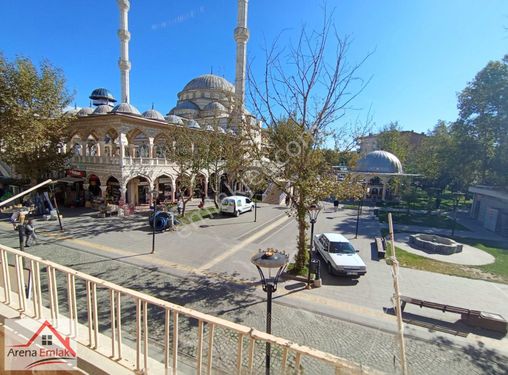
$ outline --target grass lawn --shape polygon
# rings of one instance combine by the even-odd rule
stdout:
[[[452,229],[453,224],[453,220],[446,216],[439,215],[413,214],[408,215],[404,212],[393,212],[392,215],[393,222],[396,224],[400,224],[413,225],[427,227],[431,227],[445,229]],[[380,222],[384,223],[388,223],[388,213],[384,211],[379,211],[377,215]],[[457,222],[455,229],[458,230],[468,231],[468,229]]]
[[[218,214],[219,211],[220,210],[214,207],[210,207],[208,208],[198,209],[186,211],[184,216],[177,216],[176,218],[183,224],[188,224],[199,221],[203,219],[212,217],[213,215]]]
[[[483,250],[489,253],[495,257],[495,262],[491,264],[482,266],[466,266],[443,262],[416,255],[396,247],[396,252],[399,263],[402,267],[416,269],[462,277],[492,281],[508,284],[508,248],[502,248],[497,245],[483,243],[476,240],[467,240],[459,238],[454,239],[460,242],[468,244]],[[388,246],[387,251],[386,261],[389,265],[391,253],[391,246]]]

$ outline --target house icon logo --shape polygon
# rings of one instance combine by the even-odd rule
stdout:
[[[76,367],[77,361],[76,342],[67,335],[69,324],[62,324],[60,319],[56,324],[46,320],[39,322],[29,319],[7,319],[5,341],[4,354],[6,370],[30,370],[34,369],[41,370],[69,370]]]

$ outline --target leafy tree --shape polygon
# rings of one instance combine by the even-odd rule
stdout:
[[[478,172],[478,182],[495,184],[497,183],[506,184],[508,180],[507,174],[508,162],[505,156],[507,152],[508,116],[508,55],[501,61],[490,61],[475,77],[458,96],[459,120],[453,125],[460,147],[461,153],[466,159],[468,167]]]
[[[388,151],[398,157],[398,158],[404,166],[409,156],[410,150],[410,145],[408,137],[402,133],[402,129],[398,123],[399,122],[392,122],[384,126],[384,127],[377,137],[377,145],[380,150]]]
[[[65,80],[61,71],[55,68],[49,62],[43,62],[38,69],[28,58],[18,58],[13,62],[9,62],[0,53],[0,158],[7,163],[14,167],[14,172],[31,180],[33,184],[49,171],[61,169],[67,156],[60,151],[64,140],[69,119],[62,115],[64,108],[70,103],[70,97],[65,88]]]
[[[303,269],[308,259],[306,232],[308,226],[306,216],[309,206],[314,203],[333,194],[337,196],[355,196],[361,194],[357,184],[338,181],[326,161],[322,146],[335,134],[345,135],[349,131],[349,127],[338,127],[337,122],[350,107],[351,103],[367,84],[356,75],[364,60],[354,64],[349,64],[346,58],[350,40],[339,36],[329,18],[325,15],[325,20],[320,30],[310,32],[303,28],[296,43],[291,45],[287,50],[280,49],[276,43],[268,50],[263,69],[265,73],[262,81],[257,81],[250,73],[249,78],[250,99],[257,114],[267,127],[264,137],[265,147],[252,147],[248,152],[255,160],[259,171],[268,181],[290,197],[292,212],[298,224],[297,246],[298,250],[295,260],[295,269],[298,273]],[[347,134],[353,140],[355,134]]]

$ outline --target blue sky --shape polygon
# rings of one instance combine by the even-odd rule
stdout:
[[[491,60],[499,60],[508,50],[508,0],[384,0],[328,0],[328,9],[335,8],[333,19],[340,33],[352,35],[353,40],[348,57],[353,64],[370,52],[374,53],[360,69],[360,76],[371,81],[354,103],[355,108],[341,121],[350,121],[358,117],[363,118],[369,109],[378,127],[396,120],[405,129],[422,132],[432,128],[439,118],[450,121],[457,117],[456,94]],[[142,112],[154,104],[164,115],[176,104],[176,95],[191,78],[212,71],[234,82],[235,45],[233,35],[236,19],[236,0],[131,0],[130,21],[131,101]],[[45,58],[63,70],[78,107],[88,105],[90,92],[97,87],[107,87],[118,98],[120,94],[119,72],[118,68],[119,44],[116,33],[119,22],[116,0],[61,0],[43,1],[27,0],[23,1],[2,1],[0,11],[0,49],[9,60],[20,54],[38,62]],[[249,22],[251,37],[248,44],[248,59],[256,64],[262,61],[264,43],[270,44],[282,31],[281,46],[294,39],[301,26],[319,27],[322,17],[322,2],[317,0],[249,0]],[[259,78],[261,72],[253,71]]]

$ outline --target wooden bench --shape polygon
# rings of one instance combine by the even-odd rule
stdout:
[[[507,322],[501,315],[493,313],[484,312],[477,310],[468,309],[434,302],[417,299],[405,296],[400,296],[401,304],[401,311],[403,311],[407,303],[416,305],[421,308],[425,307],[446,312],[456,313],[461,315],[461,319],[467,324],[471,326],[479,327],[499,332],[506,334],[508,329]]]
[[[378,258],[383,258],[385,257],[386,247],[385,243],[381,238],[377,237],[376,236],[375,240],[377,251]]]

